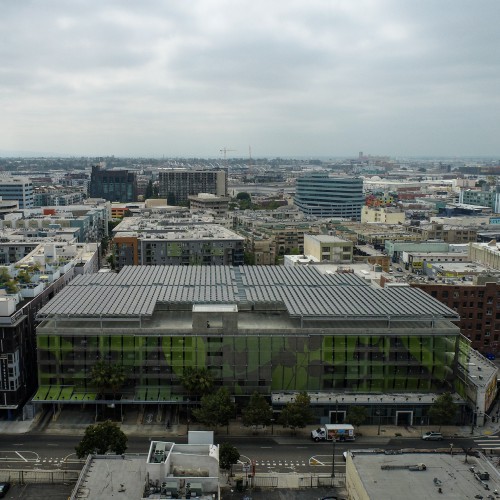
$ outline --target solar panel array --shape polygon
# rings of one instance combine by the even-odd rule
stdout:
[[[102,273],[79,276],[63,290],[39,312],[40,316],[60,315],[65,316],[120,316],[125,317],[152,316],[157,303],[248,303],[283,303],[291,316],[316,317],[399,317],[434,316],[457,317],[456,313],[420,290],[407,287],[391,287],[380,289],[371,286],[362,278],[352,273],[337,273],[325,274],[312,267],[256,266],[233,267],[229,266],[127,266],[118,273]]]

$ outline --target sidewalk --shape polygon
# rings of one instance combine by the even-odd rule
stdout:
[[[42,432],[48,434],[84,435],[85,430],[93,421],[82,421],[76,422],[63,419],[55,421],[49,418],[41,427],[37,421],[0,421],[0,433],[11,434],[22,434],[32,432]],[[309,440],[311,431],[317,428],[318,424],[310,425],[303,429],[299,429],[294,433],[277,425],[255,431],[242,425],[240,421],[232,421],[228,427],[221,427],[215,432],[218,438],[228,435],[232,437],[253,438],[266,437],[275,439],[282,442],[295,442],[299,440]],[[393,438],[408,438],[419,439],[425,431],[438,431],[440,426],[425,426],[421,427],[409,426],[405,427],[395,426],[363,425],[356,429],[356,443],[382,444]],[[133,423],[130,418],[126,423],[121,424],[121,428],[127,435],[151,437],[160,437],[174,441],[178,437],[187,436],[187,424],[175,424],[167,429],[164,424],[153,424]],[[493,435],[500,431],[500,423],[490,423],[480,428],[475,427],[471,435],[471,426],[442,426],[440,430],[445,438],[475,438]],[[189,430],[207,430],[204,426],[191,423]]]

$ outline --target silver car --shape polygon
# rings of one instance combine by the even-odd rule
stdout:
[[[428,431],[430,432],[426,432],[422,437],[423,440],[432,440],[439,441],[443,439],[443,437],[441,433],[440,432],[436,432]]]

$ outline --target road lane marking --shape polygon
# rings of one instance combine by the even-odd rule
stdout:
[[[22,459],[26,462],[28,462],[28,460],[21,455],[21,454],[16,451],[15,453]]]

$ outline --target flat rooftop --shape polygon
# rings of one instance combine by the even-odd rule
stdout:
[[[500,490],[500,476],[491,463],[484,459],[469,456],[466,464],[464,453],[406,453],[394,455],[376,454],[363,454],[354,452],[354,458],[348,457],[347,469],[354,466],[368,495],[371,500],[401,500],[401,498],[444,499],[452,499],[497,498],[493,494],[494,490]],[[473,466],[475,473],[488,473],[490,479],[482,480],[470,470]],[[424,463],[426,470],[412,470],[412,466],[417,466]]]

